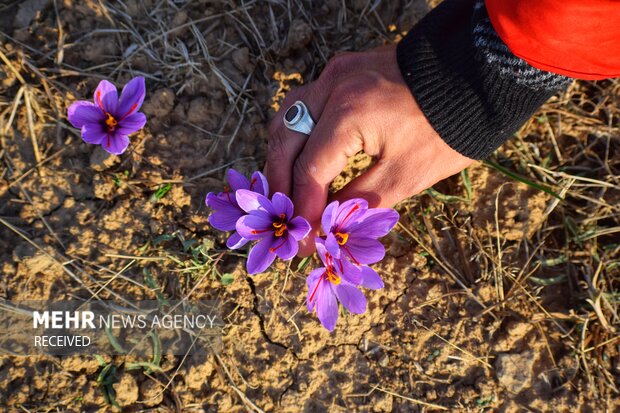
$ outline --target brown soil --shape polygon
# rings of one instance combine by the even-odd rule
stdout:
[[[612,233],[588,238],[590,231],[618,227],[619,183],[618,82],[576,83],[562,98],[554,98],[494,160],[560,192],[570,179],[533,169],[530,164],[607,182],[612,188],[577,186],[572,199],[554,207],[554,197],[480,163],[468,169],[472,192],[468,202],[465,181],[457,176],[435,186],[442,196],[423,194],[400,204],[401,224],[385,241],[389,254],[378,267],[387,288],[370,294],[367,314],[341,317],[335,332],[330,335],[304,307],[306,269],[297,272],[299,260],[276,266],[273,272],[252,277],[245,274],[243,258],[225,251],[225,236],[209,227],[204,199],[206,192],[221,190],[226,166],[248,173],[264,166],[268,120],[287,90],[316,77],[329,57],[342,50],[362,50],[394,41],[429,9],[424,1],[344,2],[208,2],[125,1],[121,2],[27,0],[0,6],[1,49],[29,87],[34,129],[30,130],[26,105],[21,97],[12,125],[5,129],[22,85],[19,78],[3,63],[0,78],[1,143],[0,188],[0,296],[5,300],[90,298],[89,290],[101,290],[100,298],[155,299],[154,288],[146,286],[145,269],[151,272],[159,289],[169,298],[221,299],[226,322],[222,351],[218,355],[164,358],[163,373],[125,370],[123,357],[103,357],[115,366],[116,402],[128,411],[157,408],[161,411],[430,411],[442,408],[452,411],[614,411],[620,377],[617,336],[618,320],[606,306],[598,317],[586,301],[593,293],[618,286],[618,237]],[[9,411],[93,411],[109,409],[97,380],[102,368],[94,357],[42,357],[0,357],[0,405]],[[117,158],[83,142],[64,117],[69,102],[90,96],[102,77],[121,84],[137,73],[147,76],[146,128],[133,137],[129,152]],[[371,163],[361,155],[334,185],[340,186]],[[554,133],[563,158],[559,161],[547,127]],[[153,194],[170,183],[170,190],[159,200]],[[221,282],[222,273],[235,276],[230,286]],[[36,159],[30,133],[35,135],[40,156]],[[204,251],[197,266],[191,250]],[[605,286],[588,284],[595,273]],[[548,261],[565,256],[559,265]]]

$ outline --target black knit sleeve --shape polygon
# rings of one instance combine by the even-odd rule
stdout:
[[[445,0],[420,21],[397,46],[397,59],[403,78],[410,88],[419,106],[435,130],[449,146],[469,158],[480,159],[485,158],[518,130],[546,100],[570,83],[570,78],[536,69],[523,60],[513,55],[492,28],[482,0]]]

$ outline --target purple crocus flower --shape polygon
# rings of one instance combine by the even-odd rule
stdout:
[[[227,247],[231,249],[238,249],[245,245],[249,240],[240,236],[236,231],[236,221],[247,213],[239,206],[236,197],[236,190],[248,190],[256,192],[264,196],[268,196],[269,190],[268,183],[264,175],[258,171],[253,173],[250,181],[240,173],[233,169],[229,169],[227,173],[228,184],[223,191],[217,194],[211,192],[207,194],[205,202],[213,211],[209,218],[209,222],[213,227],[222,231],[234,231],[227,241]]]
[[[300,216],[294,217],[294,209],[292,201],[284,194],[276,192],[270,200],[261,194],[247,190],[238,190],[235,195],[239,206],[248,214],[238,219],[236,223],[236,229],[240,236],[247,239],[260,241],[250,250],[247,263],[247,270],[251,275],[265,271],[277,256],[285,260],[291,259],[298,253],[298,242],[305,238],[312,229],[307,220]]]
[[[325,266],[313,270],[306,279],[308,288],[307,307],[310,312],[316,311],[318,317],[323,326],[330,331],[334,330],[338,317],[338,300],[350,313],[361,314],[366,311],[366,299],[363,293],[358,288],[362,274],[362,269],[367,267],[358,267],[352,264],[347,260],[339,260],[327,251],[323,239],[317,238],[315,242],[318,254]]]
[[[89,101],[77,101],[68,108],[68,118],[72,125],[81,130],[82,139],[88,143],[101,145],[108,152],[115,155],[120,155],[125,151],[129,143],[129,135],[141,129],[146,121],[145,114],[138,112],[145,98],[145,82],[143,77],[136,77],[127,83],[123,89],[119,100],[116,87],[106,79],[100,82],[94,94],[94,103]]]
[[[387,208],[368,208],[367,202],[360,198],[355,198],[341,204],[337,201],[330,203],[323,212],[321,224],[326,235],[325,246],[331,255],[339,259],[349,260],[357,266],[363,267],[361,285],[367,288],[376,289],[383,287],[383,283],[376,272],[363,264],[371,264],[380,261],[385,256],[385,247],[376,239],[387,235],[398,221],[399,215],[395,210]]]

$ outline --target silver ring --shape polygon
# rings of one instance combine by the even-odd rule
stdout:
[[[315,123],[311,116],[307,107],[302,101],[296,101],[293,105],[288,108],[284,115],[284,125],[289,129],[303,134],[310,135],[315,125]]]

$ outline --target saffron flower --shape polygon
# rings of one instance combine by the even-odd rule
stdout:
[[[377,273],[365,264],[371,264],[382,260],[385,255],[385,248],[377,239],[386,235],[395,225],[398,221],[399,217],[398,213],[392,209],[386,208],[368,208],[368,204],[364,199],[355,198],[341,204],[337,201],[330,203],[323,212],[321,223],[322,228],[326,235],[325,247],[330,254],[337,259],[350,261],[357,266],[362,268],[362,276],[361,285],[367,288],[378,289],[383,287],[383,283]]]
[[[237,220],[247,214],[239,205],[236,198],[236,190],[247,190],[254,191],[264,196],[268,196],[269,192],[268,182],[263,174],[257,171],[253,173],[250,180],[235,170],[230,168],[227,173],[228,186],[225,186],[224,191],[217,194],[211,192],[207,194],[205,202],[214,212],[209,216],[209,222],[213,227],[222,231],[234,231],[227,241],[227,247],[231,249],[238,249],[245,245],[249,240],[240,236],[235,230]]]
[[[238,205],[248,214],[238,219],[236,223],[236,229],[239,235],[246,239],[258,241],[249,252],[247,264],[247,270],[251,275],[265,271],[271,264],[277,256],[285,261],[291,259],[298,253],[298,242],[305,238],[311,229],[307,220],[300,216],[294,217],[294,209],[292,201],[284,194],[277,192],[273,195],[271,200],[259,193],[242,189],[235,192]]]
[[[68,108],[68,119],[73,126],[81,130],[82,139],[87,143],[100,145],[108,152],[115,155],[120,155],[125,151],[129,143],[129,135],[141,129],[147,121],[144,113],[138,112],[145,98],[145,82],[143,77],[136,77],[129,81],[123,89],[119,100],[116,87],[106,79],[100,82],[94,94],[94,103],[89,101],[77,101]]]
[[[324,266],[313,270],[306,279],[308,290],[307,307],[310,312],[316,311],[319,321],[329,332],[334,330],[338,317],[338,300],[350,313],[361,314],[366,311],[366,299],[363,293],[358,288],[363,267],[356,267],[347,260],[339,260],[327,251],[323,239],[317,238],[316,243],[317,252]]]

